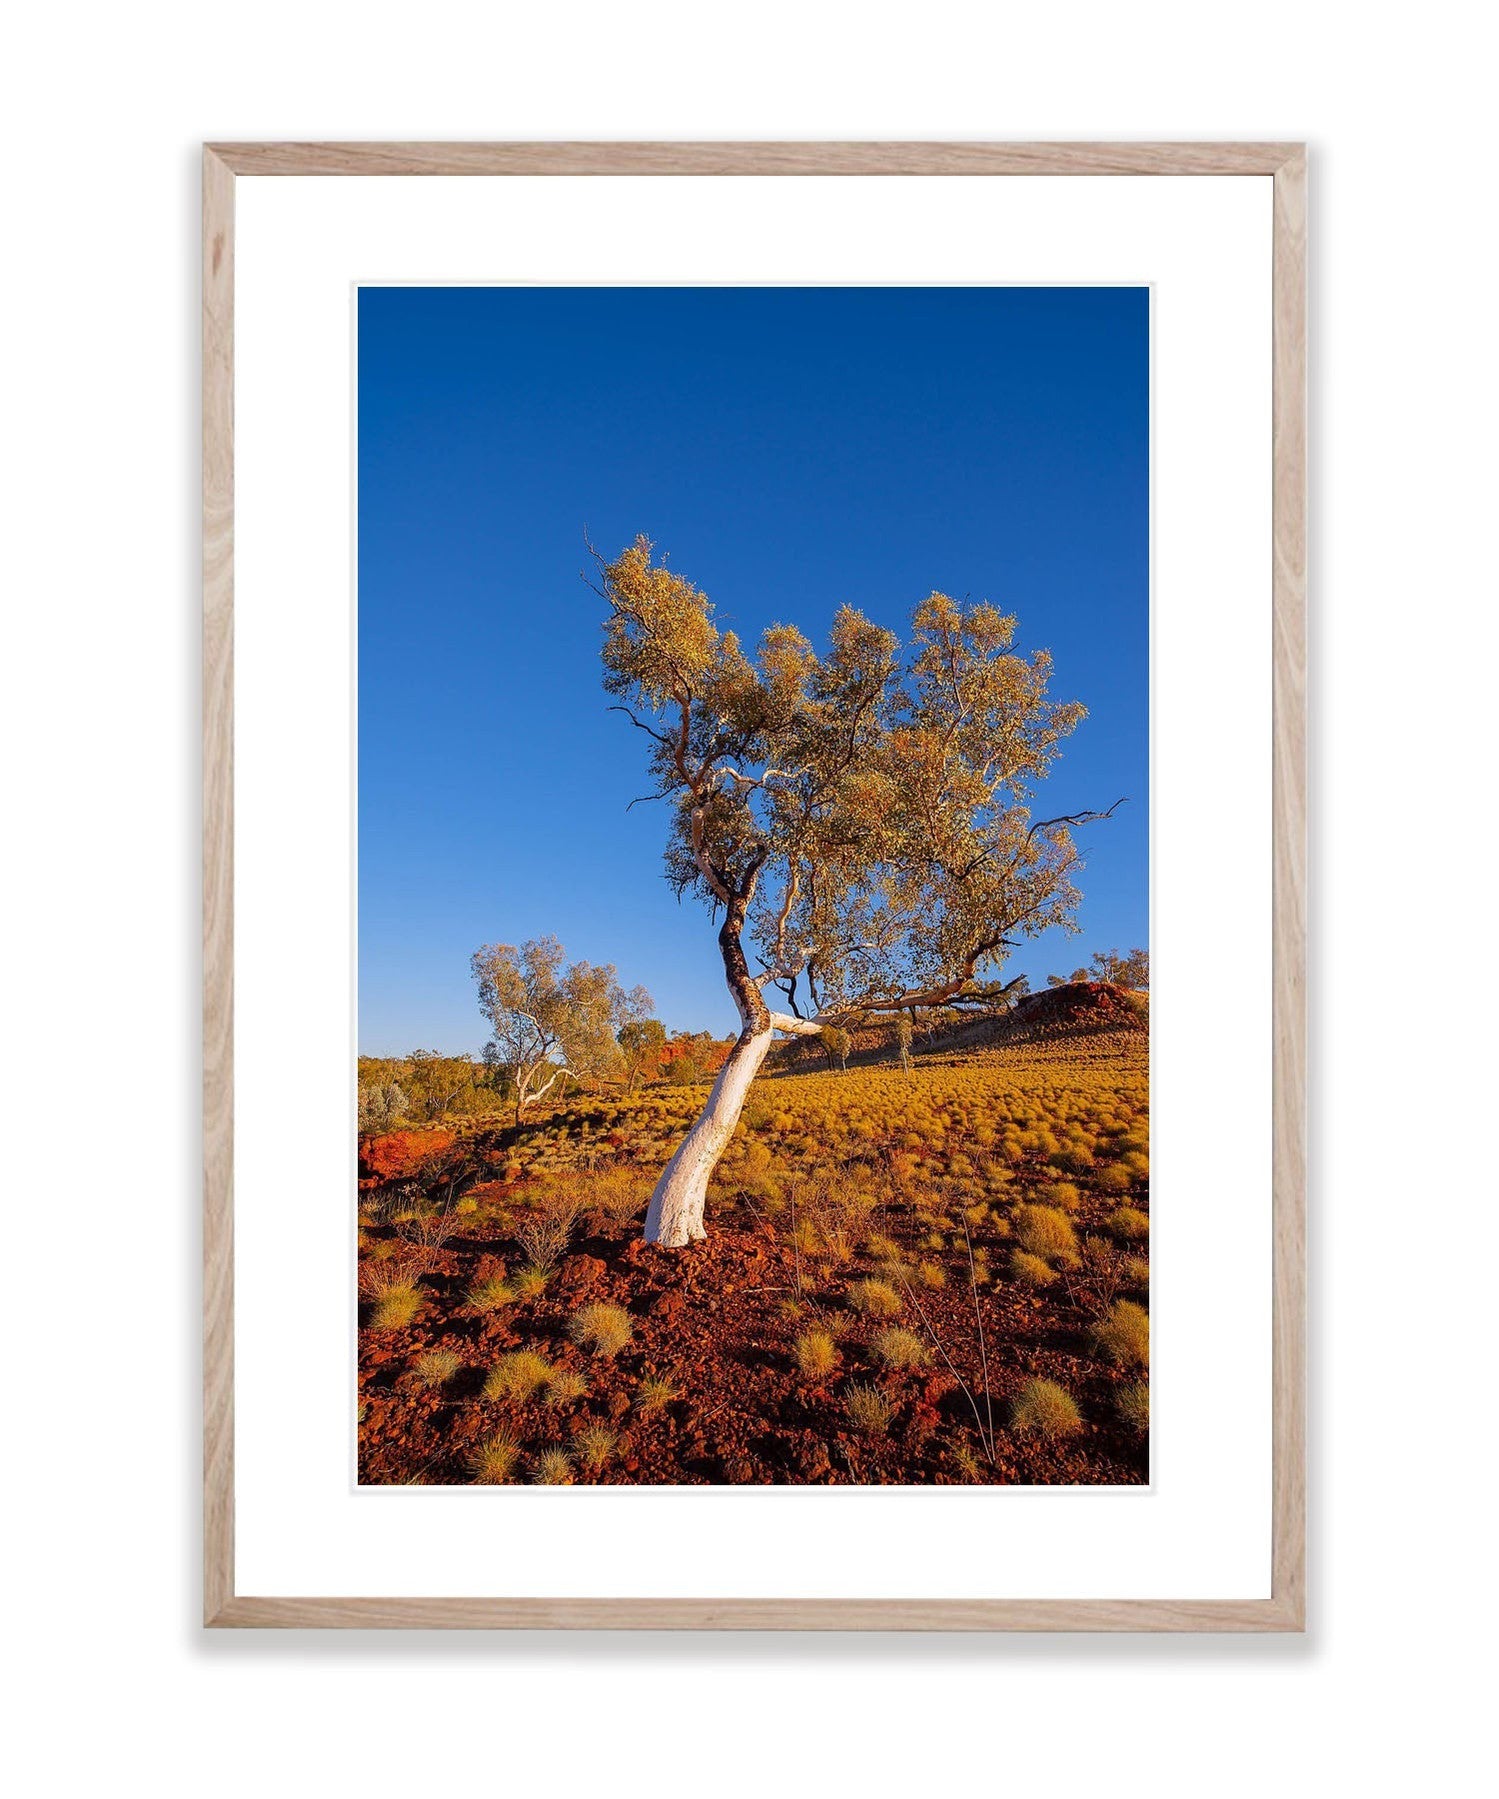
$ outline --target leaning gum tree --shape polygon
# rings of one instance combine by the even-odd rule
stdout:
[[[795,627],[773,625],[750,658],[732,632],[717,629],[708,597],[653,557],[643,537],[609,564],[598,558],[605,601],[604,687],[649,742],[653,793],[673,809],[666,871],[675,891],[707,901],[742,1029],[703,1109],[657,1182],[646,1216],[645,1241],[672,1249],[703,1238],[706,1187],[777,1033],[807,1035],[934,1007],[991,1006],[1006,994],[998,971],[1016,940],[1056,926],[1074,929],[1079,857],[1068,828],[1109,814],[1087,811],[1032,823],[1026,802],[1085,709],[1048,700],[1049,654],[1014,652],[1016,621],[988,603],[967,605],[935,592],[914,610],[910,650],[849,606],[840,607],[821,656]]]

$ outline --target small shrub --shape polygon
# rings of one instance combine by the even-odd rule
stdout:
[[[799,1371],[810,1380],[825,1377],[835,1367],[838,1357],[833,1337],[825,1329],[813,1328],[803,1332],[795,1341],[794,1352]]]
[[[1017,1233],[1022,1248],[1030,1254],[1054,1261],[1076,1263],[1078,1252],[1076,1234],[1071,1221],[1065,1212],[1048,1206],[1029,1204],[1020,1206],[1016,1217]]]
[[[1076,1184],[1068,1181],[1058,1181],[1046,1189],[1049,1203],[1070,1212],[1076,1209],[1081,1202],[1081,1191]]]
[[[1116,1397],[1116,1410],[1121,1421],[1129,1429],[1140,1434],[1148,1432],[1150,1407],[1148,1381],[1137,1380],[1122,1387]]]
[[[636,1406],[643,1415],[652,1415],[662,1410],[679,1396],[669,1380],[653,1376],[643,1379],[637,1391]]]
[[[542,1450],[538,1457],[532,1479],[535,1484],[571,1484],[572,1474],[572,1462],[568,1454],[558,1446]]]
[[[1149,1231],[1148,1215],[1132,1207],[1119,1207],[1112,1213],[1107,1221],[1110,1229],[1119,1237],[1127,1241],[1137,1241],[1148,1237]]]
[[[1130,1300],[1117,1300],[1104,1316],[1093,1325],[1091,1335],[1096,1348],[1109,1360],[1123,1366],[1147,1366],[1149,1359],[1149,1315],[1145,1308]]]
[[[1028,1382],[1014,1399],[1011,1408],[1012,1428],[1019,1434],[1036,1433],[1049,1439],[1061,1438],[1081,1428],[1082,1419],[1077,1405],[1065,1389],[1050,1380],[1038,1378]]]
[[[501,1484],[509,1480],[519,1456],[520,1446],[508,1432],[500,1431],[481,1443],[473,1454],[470,1465],[476,1482],[480,1484]]]
[[[415,1358],[410,1366],[424,1386],[439,1387],[457,1375],[463,1364],[461,1356],[452,1350],[432,1349],[422,1353]]]
[[[584,1307],[574,1314],[569,1324],[569,1333],[573,1340],[603,1356],[614,1356],[631,1340],[632,1326],[628,1313],[621,1307],[605,1303],[595,1303]]]
[[[552,1378],[554,1372],[550,1364],[538,1353],[522,1350],[503,1355],[491,1368],[482,1389],[486,1399],[506,1398],[523,1401],[529,1398]]]
[[[876,1435],[886,1433],[893,1416],[893,1408],[878,1388],[868,1384],[852,1384],[846,1389],[845,1398],[846,1411],[855,1428],[867,1434]]]
[[[1010,1267],[1012,1278],[1026,1285],[1039,1287],[1051,1284],[1059,1277],[1046,1260],[1022,1250],[1017,1249],[1011,1252]]]
[[[547,1275],[541,1268],[536,1266],[529,1266],[515,1275],[510,1283],[515,1299],[530,1300],[537,1298],[545,1290]]]
[[[1116,1163],[1104,1169],[1099,1175],[1096,1184],[1100,1193],[1118,1195],[1131,1191],[1133,1183],[1130,1173],[1122,1164]]]
[[[546,1194],[537,1210],[515,1227],[516,1240],[527,1254],[533,1267],[544,1274],[550,1271],[565,1251],[570,1241],[581,1206],[577,1197],[569,1192]]]
[[[1150,1280],[1149,1262],[1145,1257],[1126,1257],[1123,1268],[1124,1276],[1132,1285],[1148,1289]]]
[[[909,1369],[925,1365],[931,1359],[928,1350],[919,1337],[904,1328],[892,1327],[880,1333],[874,1340],[873,1349],[876,1356],[888,1367],[895,1369]]]
[[[848,1302],[857,1312],[870,1317],[889,1317],[897,1315],[903,1304],[896,1289],[885,1280],[867,1279],[854,1283],[848,1290]]]
[[[866,1253],[875,1260],[899,1260],[901,1256],[901,1249],[899,1244],[886,1235],[876,1234],[868,1237],[865,1243]]]
[[[946,1271],[941,1265],[928,1261],[924,1261],[917,1265],[916,1274],[919,1284],[930,1289],[939,1289],[945,1286],[947,1278]]]

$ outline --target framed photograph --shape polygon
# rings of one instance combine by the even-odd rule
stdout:
[[[1304,1628],[1305,156],[1300,144],[509,144],[215,144],[204,151],[205,1621],[212,1626],[1294,1631]]]

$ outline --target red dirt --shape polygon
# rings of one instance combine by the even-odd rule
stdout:
[[[1141,1483],[1148,1478],[1145,1444],[1116,1421],[1113,1400],[1124,1375],[1096,1359],[1085,1334],[1099,1294],[1051,1289],[1043,1296],[1003,1282],[981,1288],[991,1388],[986,1404],[969,1284],[908,1291],[900,1319],[858,1321],[839,1344],[839,1364],[820,1381],[799,1373],[793,1339],[844,1302],[849,1282],[875,1270],[866,1257],[822,1275],[752,1208],[719,1206],[707,1242],[679,1252],[650,1251],[639,1242],[639,1224],[585,1212],[571,1248],[539,1295],[484,1314],[464,1303],[473,1281],[525,1262],[508,1229],[508,1189],[496,1183],[471,1190],[479,1206],[438,1249],[397,1250],[429,1265],[421,1275],[422,1309],[406,1328],[360,1330],[361,1483],[469,1483],[474,1449],[503,1427],[523,1446],[515,1477],[524,1480],[542,1448],[562,1447],[584,1423],[616,1431],[615,1453],[597,1472],[575,1471],[574,1479],[607,1484],[926,1484],[972,1480],[995,1483]],[[484,1399],[484,1375],[498,1356],[523,1347],[588,1380],[586,1396],[568,1403]],[[1036,1374],[1060,1380],[1079,1401],[1085,1422],[1080,1434],[1053,1442],[1007,1431],[1008,1401]],[[987,1422],[991,1403],[998,1450],[992,1467],[984,1457],[971,1403],[938,1354],[925,1369],[889,1371],[876,1364],[868,1342],[889,1321],[930,1341],[923,1312]],[[567,1323],[578,1306],[597,1300],[623,1306],[632,1318],[633,1338],[614,1358],[590,1354],[569,1339]],[[843,1396],[850,1381],[876,1386],[894,1409],[887,1435],[862,1435],[851,1426]],[[424,1386],[409,1365],[432,1348],[456,1353],[463,1367],[441,1388]],[[656,1414],[641,1411],[639,1385],[651,1375],[671,1380],[678,1396]],[[400,1237],[394,1226],[369,1225],[365,1246]],[[958,1450],[964,1443],[978,1457],[965,1468]]]

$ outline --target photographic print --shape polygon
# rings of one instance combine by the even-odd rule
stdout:
[[[1146,287],[365,287],[357,292],[358,1134],[358,1466],[361,1485],[1131,1485],[1149,1481],[1150,297]]]

